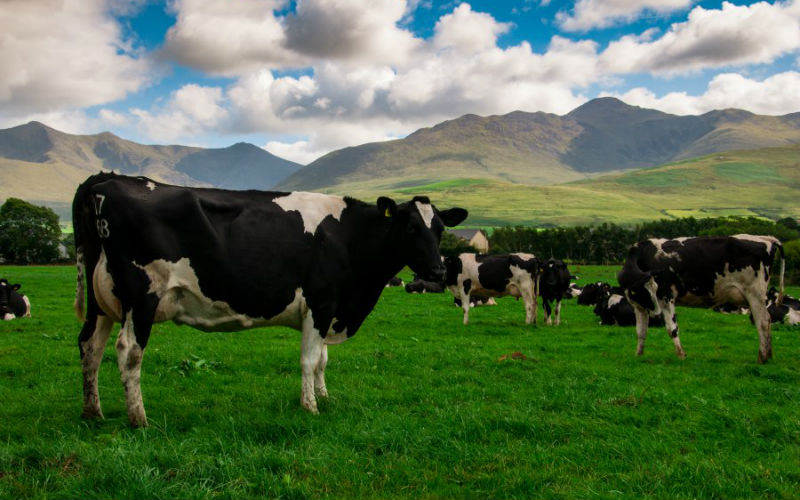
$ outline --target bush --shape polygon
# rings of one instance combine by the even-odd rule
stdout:
[[[40,264],[51,263],[59,258],[59,246],[61,235],[58,215],[49,208],[36,206],[22,200],[10,197],[0,208],[0,253],[5,261],[20,264]]]

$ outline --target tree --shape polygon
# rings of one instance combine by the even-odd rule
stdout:
[[[442,256],[447,257],[456,256],[462,253],[477,253],[477,250],[466,241],[451,233],[446,231],[443,232],[440,244],[440,252]]]
[[[37,206],[16,198],[9,198],[0,208],[0,254],[6,261],[20,264],[41,263],[50,263],[59,257],[58,247],[61,236],[58,215],[49,208]]]

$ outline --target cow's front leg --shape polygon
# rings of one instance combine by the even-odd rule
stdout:
[[[137,310],[128,310],[124,314],[123,324],[116,345],[118,356],[118,367],[126,395],[127,412],[130,424],[134,428],[147,426],[148,424],[143,403],[140,383],[141,365],[144,350],[152,323],[152,313],[148,322],[147,315],[140,314]]]
[[[536,324],[537,308],[537,298],[533,291],[534,290],[523,290],[522,293],[526,311],[526,324]]]
[[[98,389],[98,372],[113,323],[112,319],[102,315],[95,315],[94,318],[89,317],[84,324],[78,340],[81,359],[83,382],[83,406],[82,417],[87,419],[96,418],[104,418],[101,408]]]
[[[665,324],[666,330],[672,339],[674,344],[676,354],[680,359],[685,359],[686,355],[680,342],[679,335],[679,330],[675,310],[675,304],[674,300],[666,300],[661,302],[662,313]]]
[[[313,316],[311,310],[308,310],[305,315],[302,326],[301,367],[302,375],[301,398],[301,406],[310,412],[315,414],[319,413],[318,411],[314,388],[317,375],[317,370],[322,359],[324,347],[324,340],[319,331],[314,326]]]
[[[648,311],[637,305],[634,305],[634,309],[636,321],[636,330],[638,342],[637,345],[636,355],[639,356],[643,355],[645,342],[647,334],[649,318]]]
[[[552,311],[550,303],[548,299],[543,298],[542,300],[542,304],[544,309],[545,317],[545,324],[548,325],[552,325],[552,321],[551,317]]]
[[[556,300],[555,315],[555,324],[556,326],[560,325],[560,320],[561,304],[561,300],[560,298]]]

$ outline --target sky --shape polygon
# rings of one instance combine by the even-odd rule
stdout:
[[[714,109],[739,108],[760,114],[781,115],[800,111],[800,0],[771,1],[639,0],[295,0],[0,0],[0,129],[37,120],[69,134],[93,134],[107,131],[139,143],[226,147],[245,140],[281,157],[306,164],[333,150],[370,142],[401,138],[418,129],[467,114],[498,115],[517,110],[565,114],[594,97],[614,96],[628,103],[680,115],[698,115]]]

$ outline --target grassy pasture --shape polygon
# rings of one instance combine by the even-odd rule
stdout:
[[[798,498],[800,490],[800,331],[780,325],[773,327],[775,360],[764,366],[756,365],[757,335],[745,317],[688,309],[677,312],[687,359],[678,360],[663,329],[652,330],[644,357],[636,358],[634,328],[599,327],[591,310],[566,301],[561,327],[525,326],[523,304],[507,297],[496,306],[474,309],[465,328],[450,295],[408,295],[399,288],[387,289],[359,333],[346,344],[331,347],[327,376],[331,399],[321,402],[321,415],[310,415],[300,408],[299,333],[283,328],[211,335],[171,324],[156,325],[144,358],[142,385],[151,428],[129,430],[113,345],[110,341],[99,376],[106,421],[81,421],[81,379],[76,342],[79,326],[72,312],[75,273],[72,267],[3,267],[2,275],[21,284],[33,301],[33,318],[0,323],[0,498],[752,498]],[[614,277],[615,267],[576,267],[581,283]]]

